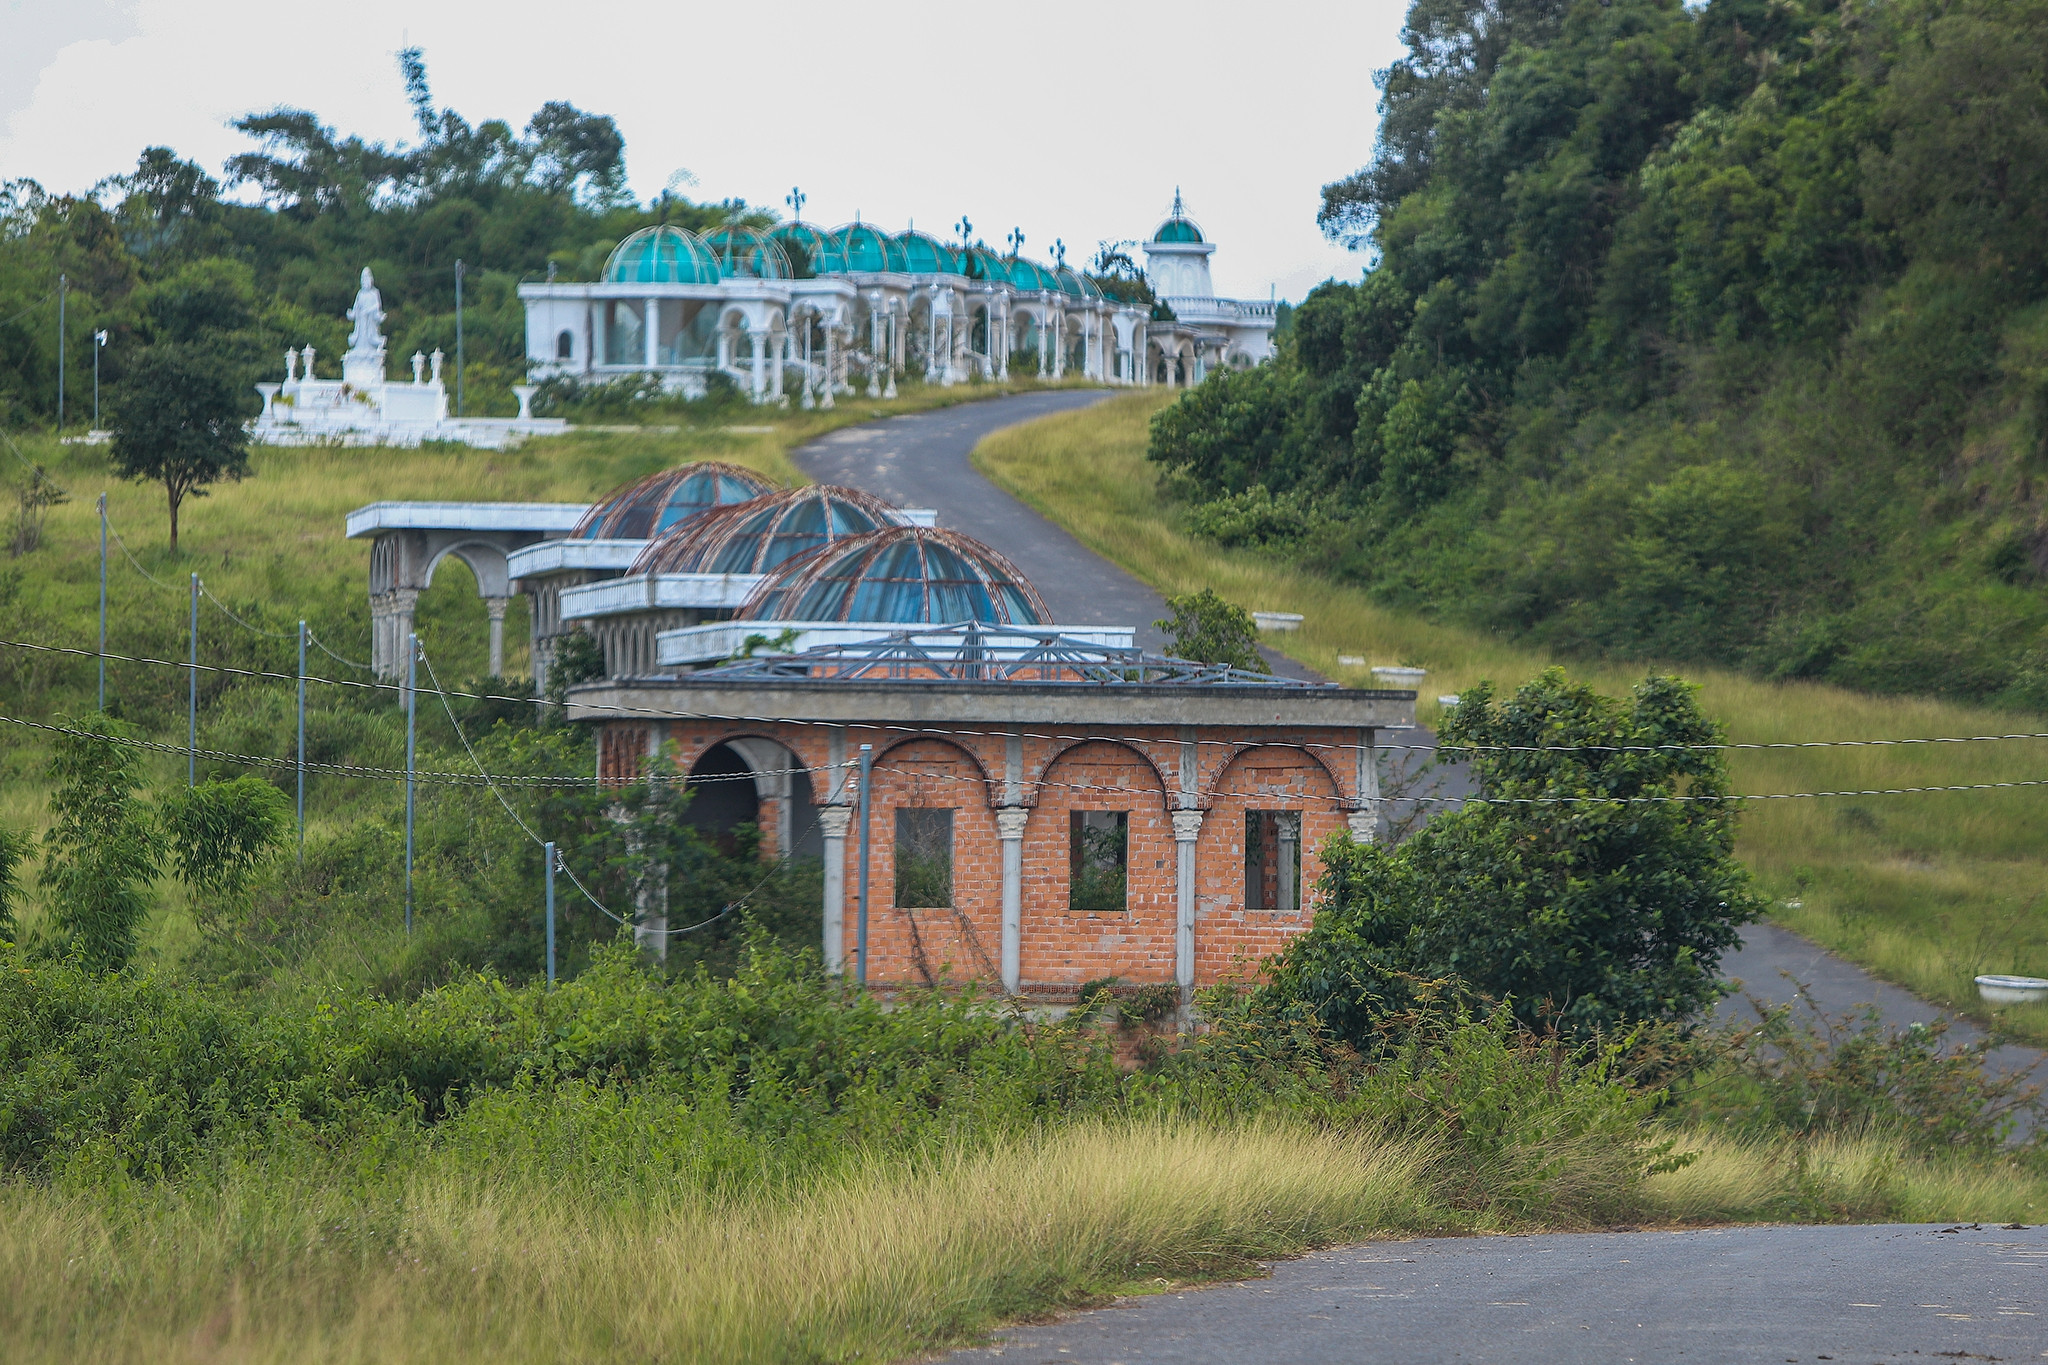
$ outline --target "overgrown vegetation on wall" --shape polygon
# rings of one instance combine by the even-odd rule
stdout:
[[[1297,310],[1277,364],[1217,375],[1155,420],[1151,454],[1188,502],[1192,528],[1229,545],[1263,546],[1368,586],[1379,600],[1581,654],[1710,661],[1767,674],[2048,706],[2048,411],[2040,391],[2048,344],[2048,7],[2035,0],[1913,0],[1879,7],[1757,0],[1418,0],[1407,17],[1408,55],[1380,74],[1383,122],[1372,162],[1324,191],[1323,226],[1370,255],[1363,281],[1323,285]]]

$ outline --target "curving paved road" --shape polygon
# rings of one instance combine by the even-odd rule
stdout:
[[[1519,1238],[1431,1239],[1342,1249],[1275,1266],[1272,1279],[1143,1299],[1055,1324],[1014,1329],[998,1345],[949,1358],[1062,1362],[1363,1362],[1542,1361],[1547,1362],[2048,1359],[2048,1232],[1908,1227],[1768,1227],[1670,1233],[1610,1233]],[[1101,401],[1102,391],[1060,391],[1009,397],[838,430],[792,453],[811,478],[863,488],[900,505],[936,508],[940,525],[962,530],[1011,557],[1039,588],[1060,623],[1137,625],[1141,645],[1164,644],[1151,622],[1165,612],[1160,596],[985,479],[968,461],[975,443],[1006,426]],[[1792,999],[1795,980],[1831,1015],[1873,1003],[1895,1024],[1934,1018],[1935,1008],[1775,925],[1752,926],[1723,970],[1767,1002]],[[1996,1064],[2025,1070],[2043,1059],[2034,1049],[2001,1048]],[[1278,672],[1314,676],[1270,651]],[[1740,1000],[1724,1003],[1724,1016],[1747,1010]]]
[[[1048,1324],[1013,1328],[994,1345],[945,1357],[953,1365],[994,1360],[1041,1365],[1320,1365],[1326,1362],[1449,1365],[1453,1362],[1540,1362],[1544,1365],[1614,1365],[1625,1362],[1840,1362],[1931,1365],[1936,1359],[2034,1361],[2048,1357],[2048,1229],[1943,1224],[1854,1227],[1780,1227],[1396,1241],[1338,1249],[1275,1265],[1270,1278],[1136,1299]]]

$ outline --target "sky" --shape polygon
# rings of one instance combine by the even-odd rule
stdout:
[[[1220,295],[1297,300],[1324,278],[1356,279],[1365,260],[1323,239],[1314,222],[1320,188],[1368,159],[1376,122],[1373,74],[1400,52],[1398,0],[1135,3],[1046,0],[1028,7],[911,3],[704,3],[354,0],[0,0],[0,180],[29,177],[53,192],[77,192],[133,166],[141,147],[162,143],[213,172],[249,143],[228,125],[238,114],[285,105],[309,109],[343,133],[398,143],[416,134],[395,62],[400,47],[423,48],[436,105],[521,126],[544,101],[561,99],[618,121],[633,190],[645,201],[686,170],[692,199],[740,198],[785,213],[784,196],[801,186],[806,219],[832,225],[859,217],[898,229],[912,222],[945,238],[964,214],[991,245],[1022,229],[1026,254],[1047,260],[1057,239],[1079,265],[1101,240],[1148,237],[1179,191],[1217,250],[1211,262]]]

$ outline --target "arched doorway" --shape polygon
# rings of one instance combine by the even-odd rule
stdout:
[[[708,749],[693,766],[685,784],[692,795],[684,817],[687,824],[729,856],[738,852],[738,825],[758,823],[760,803],[752,768],[736,750],[723,742]]]

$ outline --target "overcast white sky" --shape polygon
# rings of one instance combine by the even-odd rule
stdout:
[[[692,198],[739,197],[780,210],[792,184],[805,190],[805,218],[833,225],[856,215],[899,228],[910,220],[944,237],[964,212],[991,244],[1021,226],[1028,254],[1045,258],[1058,237],[1078,264],[1101,239],[1147,236],[1179,187],[1218,250],[1212,262],[1221,294],[1298,299],[1323,278],[1355,278],[1364,261],[1324,241],[1313,224],[1321,184],[1353,171],[1371,152],[1376,93],[1369,76],[1397,53],[1403,0],[1136,3],[1066,0],[985,8],[900,1],[727,3],[328,0],[0,0],[0,179],[30,176],[54,192],[75,191],[132,166],[142,146],[162,143],[213,171],[247,143],[226,125],[236,114],[283,104],[308,108],[341,131],[394,142],[414,133],[394,59],[407,41],[424,48],[436,101],[473,121],[500,116],[517,127],[551,98],[614,117],[624,133],[633,188],[645,200],[682,167],[698,177]]]

